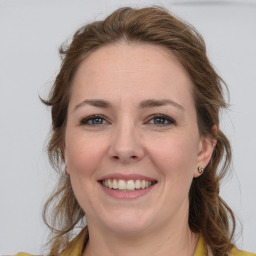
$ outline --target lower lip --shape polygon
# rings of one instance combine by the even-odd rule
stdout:
[[[149,187],[148,188],[131,191],[124,191],[116,190],[105,187],[104,186],[100,184],[100,185],[105,193],[112,197],[116,199],[123,200],[131,200],[139,198],[145,195],[151,191],[156,184],[152,185]]]

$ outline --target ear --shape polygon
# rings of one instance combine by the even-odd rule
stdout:
[[[193,177],[196,178],[203,174],[198,172],[198,167],[200,166],[204,168],[207,166],[211,159],[212,155],[213,152],[217,142],[217,140],[216,140],[218,128],[216,124],[215,123],[212,127],[212,137],[211,135],[207,136],[202,136],[200,139],[198,150],[196,165],[196,170],[195,168]]]

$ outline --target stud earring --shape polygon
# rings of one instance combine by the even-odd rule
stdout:
[[[67,170],[67,166],[65,166],[65,175],[69,176],[69,174]]]
[[[198,167],[198,171],[201,175],[204,171],[204,168],[200,166]]]

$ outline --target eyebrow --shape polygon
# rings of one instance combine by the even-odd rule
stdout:
[[[162,106],[167,105],[171,105],[181,110],[184,110],[184,107],[176,102],[169,99],[159,99],[161,100],[155,99],[147,99],[149,100],[145,100],[140,103],[139,107],[143,109],[145,108],[149,108]]]
[[[148,99],[141,102],[140,101],[139,108],[141,109],[157,107],[167,105],[171,105],[181,110],[184,110],[184,107],[176,102],[169,99]],[[111,106],[113,105],[109,102],[105,100],[99,99],[86,99],[74,107],[74,111],[80,107],[84,105],[89,105],[94,106],[100,108],[104,108],[104,109],[113,107]]]
[[[74,109],[75,110],[80,107],[84,105],[89,105],[94,106],[100,108],[109,108],[111,106],[110,102],[104,100],[96,99],[87,99],[83,101],[77,105]]]

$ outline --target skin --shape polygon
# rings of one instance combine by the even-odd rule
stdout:
[[[189,207],[188,194],[192,180],[200,175],[197,170],[198,166],[205,167],[208,163],[215,145],[215,141],[209,137],[202,137],[198,130],[195,105],[192,93],[193,85],[187,73],[174,54],[162,47],[149,44],[130,44],[122,42],[99,48],[88,56],[80,65],[75,75],[68,111],[64,149],[65,161],[75,195],[80,205],[85,212],[90,234],[90,239],[83,255],[141,255],[193,255],[199,235],[191,232],[188,225],[188,211]],[[98,181],[102,176],[114,173],[129,174],[138,174],[153,178],[157,183],[148,193],[141,197],[131,200],[118,200],[105,193]],[[139,107],[141,102],[151,99],[159,100],[167,99],[176,103],[157,106]],[[94,106],[83,102],[89,99],[98,99],[110,102],[110,107]],[[103,115],[98,120],[84,119],[94,114]],[[160,122],[153,114],[161,114],[166,116]]]

